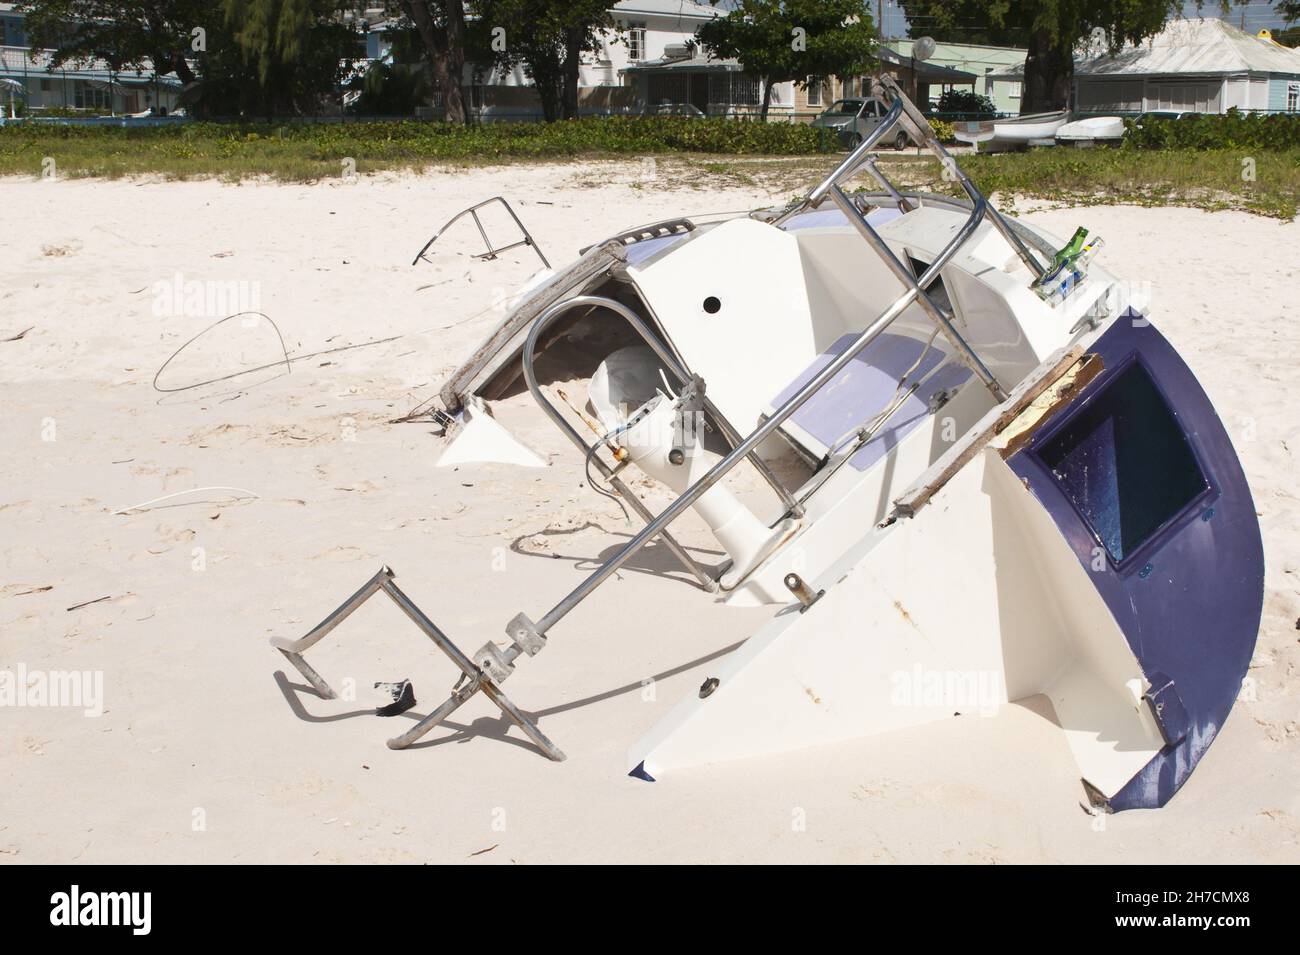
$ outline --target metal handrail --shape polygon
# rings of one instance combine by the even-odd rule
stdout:
[[[983,199],[983,195],[940,142],[929,122],[904,95],[893,78],[885,75],[880,78],[880,83],[897,104],[901,104],[904,112],[914,128],[907,130],[921,140],[923,145],[938,157],[945,167],[954,172],[963,188],[974,202]],[[1036,278],[1041,278],[1046,272],[1045,266],[1038,262],[997,209],[989,203],[990,221],[1011,246],[1021,260]]]
[[[889,266],[899,280],[940,328],[961,359],[981,380],[999,402],[1005,400],[1007,394],[996,378],[956,329],[947,311],[935,303],[927,290],[940,271],[977,229],[987,213],[987,202],[981,195],[976,201],[971,215],[955,235],[920,277],[915,278],[870,224],[865,216],[837,185],[831,188],[831,195],[835,203],[864,238]]]
[[[535,350],[543,332],[565,311],[580,306],[603,307],[622,317],[652,349],[670,373],[684,386],[692,380],[692,373],[664,344],[641,317],[621,302],[604,296],[581,295],[553,304],[536,318],[522,349],[521,360],[526,381],[534,398],[558,426],[587,453],[592,449],[560,414],[541,390],[534,370]],[[785,509],[783,516],[802,516],[804,508],[755,452],[749,459],[780,499]],[[718,425],[724,436],[733,447],[741,441],[740,435],[705,394],[703,398],[704,410]],[[604,463],[595,457],[598,467],[604,469]],[[642,516],[649,521],[650,514],[647,510]]]
[[[591,453],[593,449],[562,415],[541,389],[534,367],[534,352],[541,333],[557,317],[570,309],[587,305],[605,305],[606,301],[590,296],[579,296],[555,303],[535,319],[522,351],[522,366],[527,385],[535,400],[556,425],[585,455],[589,455],[602,475],[643,520],[650,522],[654,515],[599,456]],[[687,552],[677,540],[665,531],[662,539],[683,566],[690,571],[707,591],[716,592],[719,584]],[[656,349],[671,371],[678,375],[678,367],[671,357]]]
[[[697,481],[688,487],[635,537],[596,570],[536,623],[535,632],[543,635],[607,579],[771,435],[800,407],[847,366],[854,358],[883,332],[915,299],[920,290],[914,286],[903,294],[844,351],[815,375],[746,438]]]
[[[465,215],[470,215],[478,229],[488,251],[473,257],[489,260],[496,258],[497,254],[523,246],[532,247],[546,268],[552,267],[532,236],[504,197],[494,196],[463,209],[437,230],[421,249],[412,262],[413,266],[417,264],[436,240]],[[494,247],[486,232],[478,215],[478,210],[494,202],[500,202],[517,225],[523,236],[521,240],[498,248]]]
[[[1018,251],[1030,270],[1041,276],[1041,267],[973,183],[958,170],[959,180],[973,203],[971,215],[920,276],[914,278],[838,184],[855,173],[866,160],[867,151],[905,115],[906,97],[886,78],[886,87],[894,93],[894,103],[881,123],[802,204],[783,214],[772,224],[779,225],[797,212],[831,198],[905,285],[904,291],[844,350],[802,386],[743,440],[647,524],[638,534],[553,607],[533,627],[534,634],[541,637],[699,499],[739,463],[748,457],[810,398],[833,379],[911,305],[918,301],[956,347],[958,355],[987,385],[1000,402],[1007,396],[993,375],[952,325],[946,312],[933,302],[925,291],[990,213],[994,224]],[[524,346],[524,368],[531,392],[566,432],[574,432],[540,391],[531,359],[542,330],[564,309],[600,300],[582,296],[552,305],[536,321]],[[631,310],[613,302],[668,366],[683,382],[685,371]],[[944,160],[953,163],[923,118],[916,115],[920,122],[913,132]],[[523,652],[517,642],[504,652],[511,660]],[[898,191],[886,185],[887,192],[897,201]]]

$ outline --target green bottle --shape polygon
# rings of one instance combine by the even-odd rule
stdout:
[[[1053,272],[1062,265],[1073,262],[1082,252],[1085,240],[1089,231],[1083,227],[1079,227],[1074,234],[1069,243],[1056,253],[1049,272]]]

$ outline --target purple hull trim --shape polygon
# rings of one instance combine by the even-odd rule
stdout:
[[[1104,371],[1068,406],[1042,426],[1029,444],[1010,458],[1009,465],[1044,506],[1090,576],[1121,629],[1153,688],[1147,696],[1167,741],[1163,749],[1108,802],[1113,810],[1162,807],[1182,786],[1223,725],[1239,693],[1255,646],[1262,611],[1264,567],[1261,537],[1252,497],[1239,461],[1221,421],[1194,375],[1162,335],[1133,312],[1106,331],[1091,350],[1102,358]],[[1083,510],[1068,494],[1066,467],[1058,464],[1056,477],[1039,454],[1052,455],[1053,441],[1072,426],[1081,431],[1090,405],[1135,362],[1141,365],[1168,407],[1204,478],[1204,489],[1194,492],[1188,503],[1114,558],[1115,542],[1096,532]],[[1103,571],[1091,571],[1102,543],[1110,543]],[[1091,453],[1093,447],[1079,443],[1080,450]]]

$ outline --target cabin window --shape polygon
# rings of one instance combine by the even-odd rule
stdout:
[[[1116,563],[1131,555],[1205,491],[1208,484],[1185,435],[1142,363],[1135,361],[1037,450],[1037,455]]]
[[[1295,112],[1300,111],[1300,83],[1289,83],[1287,91],[1287,103],[1286,108],[1288,112]]]

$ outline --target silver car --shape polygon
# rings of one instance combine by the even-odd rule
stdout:
[[[878,100],[871,98],[849,98],[839,100],[815,118],[812,125],[816,127],[835,129],[842,143],[849,148],[855,148],[878,125],[887,112],[887,107]],[[899,129],[893,134],[892,143],[895,148],[900,150],[909,146],[910,138],[904,130]]]

